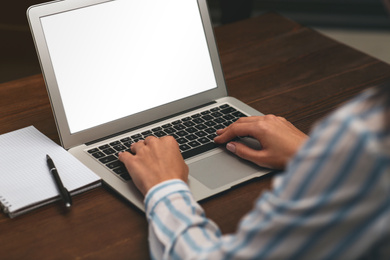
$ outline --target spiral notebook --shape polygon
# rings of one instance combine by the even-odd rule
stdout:
[[[46,161],[46,154],[50,155],[54,162],[64,185],[69,191],[73,195],[83,192],[101,185],[101,179],[84,165],[64,149],[51,140],[32,126],[1,135],[0,136],[0,203],[2,210],[12,218],[32,210],[60,199],[58,191],[53,178],[49,171]]]

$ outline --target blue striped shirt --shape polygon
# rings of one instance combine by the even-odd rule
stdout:
[[[186,184],[179,180],[170,180],[155,186],[148,193],[145,198],[146,213],[149,224],[149,234],[150,252],[153,259],[390,259],[390,132],[385,130],[384,105],[380,102],[373,102],[370,98],[375,91],[371,90],[365,92],[316,125],[307,141],[288,165],[285,172],[274,179],[272,190],[264,193],[258,198],[253,209],[241,220],[235,234],[222,235],[216,224],[206,218],[204,211],[192,196]]]

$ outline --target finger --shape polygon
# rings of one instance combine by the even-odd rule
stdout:
[[[149,136],[145,138],[144,143],[146,145],[153,141],[153,139],[157,139],[157,138],[153,136]]]
[[[123,163],[127,170],[130,175],[133,179],[134,181],[134,177],[133,175],[135,171],[136,173],[136,169],[140,167],[139,161],[137,161],[135,156],[128,152],[120,152],[118,155],[118,159]]]
[[[165,141],[169,141],[176,140],[173,136],[169,135],[165,135],[167,136],[160,137],[159,139]]]
[[[135,155],[130,154],[132,153],[126,152],[119,152],[118,155],[118,159],[123,163],[126,165],[127,164],[131,161],[134,156]]]
[[[224,143],[233,139],[238,136],[248,136],[255,137],[256,133],[258,137],[263,130],[261,126],[265,126],[270,120],[277,120],[284,121],[284,118],[280,118],[274,115],[271,114],[262,116],[243,117],[232,124],[228,127],[222,130],[218,130],[217,133],[220,137],[217,137],[213,140],[217,143]]]
[[[164,142],[165,144],[165,142],[169,143],[173,143],[178,145],[177,141],[176,140],[173,136],[169,135],[168,136],[164,136],[159,139]]]
[[[224,133],[227,129],[233,125],[245,123],[250,123],[262,121],[266,120],[266,117],[269,116],[274,116],[272,115],[269,115],[265,116],[255,116],[243,117],[239,118],[239,119],[229,126],[223,129],[220,129],[215,132],[219,135],[220,135]]]
[[[235,154],[239,157],[245,160],[247,160],[257,164],[260,166],[265,166],[263,163],[263,159],[266,155],[266,151],[262,150],[255,150],[243,144],[235,142],[231,142],[227,144],[226,148],[231,152]]]
[[[166,136],[159,138],[161,146],[165,147],[164,149],[172,148],[177,150],[175,151],[178,153],[180,153],[179,145],[175,138],[172,136]]]
[[[250,136],[254,137],[256,133],[256,125],[250,122],[246,122],[244,123],[232,124],[227,128],[223,130],[221,134],[213,140],[217,143],[225,143],[239,136]]]
[[[145,141],[143,140],[141,140],[135,143],[131,144],[130,149],[132,153],[136,154],[139,149],[145,146]]]

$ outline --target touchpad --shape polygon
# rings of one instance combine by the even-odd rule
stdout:
[[[212,190],[228,184],[239,180],[247,177],[250,175],[260,171],[261,168],[249,162],[239,158],[229,152],[222,152],[189,164],[190,175]]]

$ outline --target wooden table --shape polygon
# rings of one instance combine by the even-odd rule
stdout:
[[[215,30],[227,84],[230,95],[242,100],[265,114],[271,113],[285,117],[303,131],[308,132],[313,123],[362,90],[390,79],[390,66],[378,60],[328,38],[310,29],[275,14],[270,13],[256,18],[217,28]],[[74,206],[69,213],[63,213],[59,203],[52,204],[11,220],[4,214],[0,213],[0,259],[148,259],[147,224],[143,213],[106,187],[102,187],[74,197]],[[0,85],[0,134],[30,125],[34,126],[59,144],[59,141],[44,84],[41,74]],[[241,185],[201,203],[209,217],[221,227],[223,233],[234,232],[241,217],[251,209],[254,199],[269,187],[272,176],[267,176]]]

